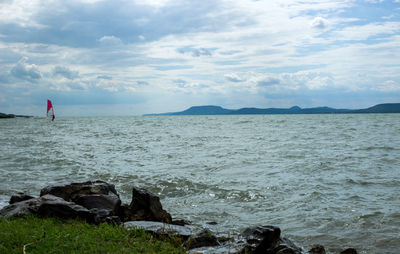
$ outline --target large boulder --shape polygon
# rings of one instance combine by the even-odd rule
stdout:
[[[144,189],[134,187],[132,191],[132,200],[129,206],[125,205],[121,206],[120,216],[123,221],[136,221],[140,220],[147,221],[172,222],[172,218],[170,214],[162,208],[159,197],[148,191]]]
[[[105,182],[100,180],[93,181],[80,182],[68,183],[63,183],[45,187],[41,190],[40,195],[41,196],[49,194],[60,197],[67,201],[75,202],[76,199],[81,195],[93,195],[97,194],[104,195],[115,195],[119,197],[114,185]]]
[[[36,198],[14,203],[7,206],[0,210],[0,216],[5,218],[12,217],[17,217],[29,215],[35,215],[45,217],[57,217],[67,219],[76,219],[76,218],[85,220],[91,223],[94,222],[95,215],[88,210],[84,207],[76,204],[72,202],[68,202],[61,198],[53,195],[49,194]]]
[[[63,198],[64,200],[73,202],[90,210],[97,215],[97,222],[101,222],[108,217],[118,215],[121,202],[118,194],[113,185],[100,180],[89,181],[78,183],[73,183],[59,184],[43,188],[40,193],[41,196],[49,194]]]

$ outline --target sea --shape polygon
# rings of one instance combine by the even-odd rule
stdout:
[[[219,235],[234,235],[251,226],[262,225],[274,225],[281,228],[283,236],[287,237],[307,251],[314,244],[324,245],[328,253],[338,253],[346,248],[353,247],[360,253],[400,253],[400,114],[325,114],[321,115],[229,115],[207,116],[132,116],[110,117],[57,117],[54,122],[44,118],[0,119],[0,207],[7,205],[11,195],[18,191],[37,196],[43,187],[60,182],[83,181],[89,179],[100,179],[114,184],[124,203],[130,203],[132,186],[144,188],[159,196],[164,209],[175,218],[185,219],[209,229]]]

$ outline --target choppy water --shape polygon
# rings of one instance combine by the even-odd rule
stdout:
[[[175,217],[188,219],[195,223],[216,222],[217,225],[204,224],[216,233],[234,233],[252,225],[266,224],[280,226],[284,234],[307,249],[313,244],[322,244],[332,253],[336,253],[346,247],[354,247],[361,253],[399,253],[400,246],[400,114],[357,115],[276,115],[210,116],[111,117],[59,118],[54,122],[39,118],[27,119],[0,119],[0,206],[6,205],[11,194],[21,190],[37,196],[41,188],[54,182],[87,179],[101,179],[115,184],[124,202],[130,202],[131,186],[144,187],[159,195],[165,209]]]

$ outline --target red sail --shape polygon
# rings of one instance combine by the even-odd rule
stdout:
[[[47,109],[46,116],[48,116],[48,112],[52,109],[53,109],[52,111],[52,115],[54,115],[54,111],[52,104],[53,103],[49,100],[47,100]]]

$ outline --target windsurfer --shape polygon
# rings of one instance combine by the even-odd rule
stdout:
[[[52,121],[54,121],[55,117],[54,113],[52,116]]]

